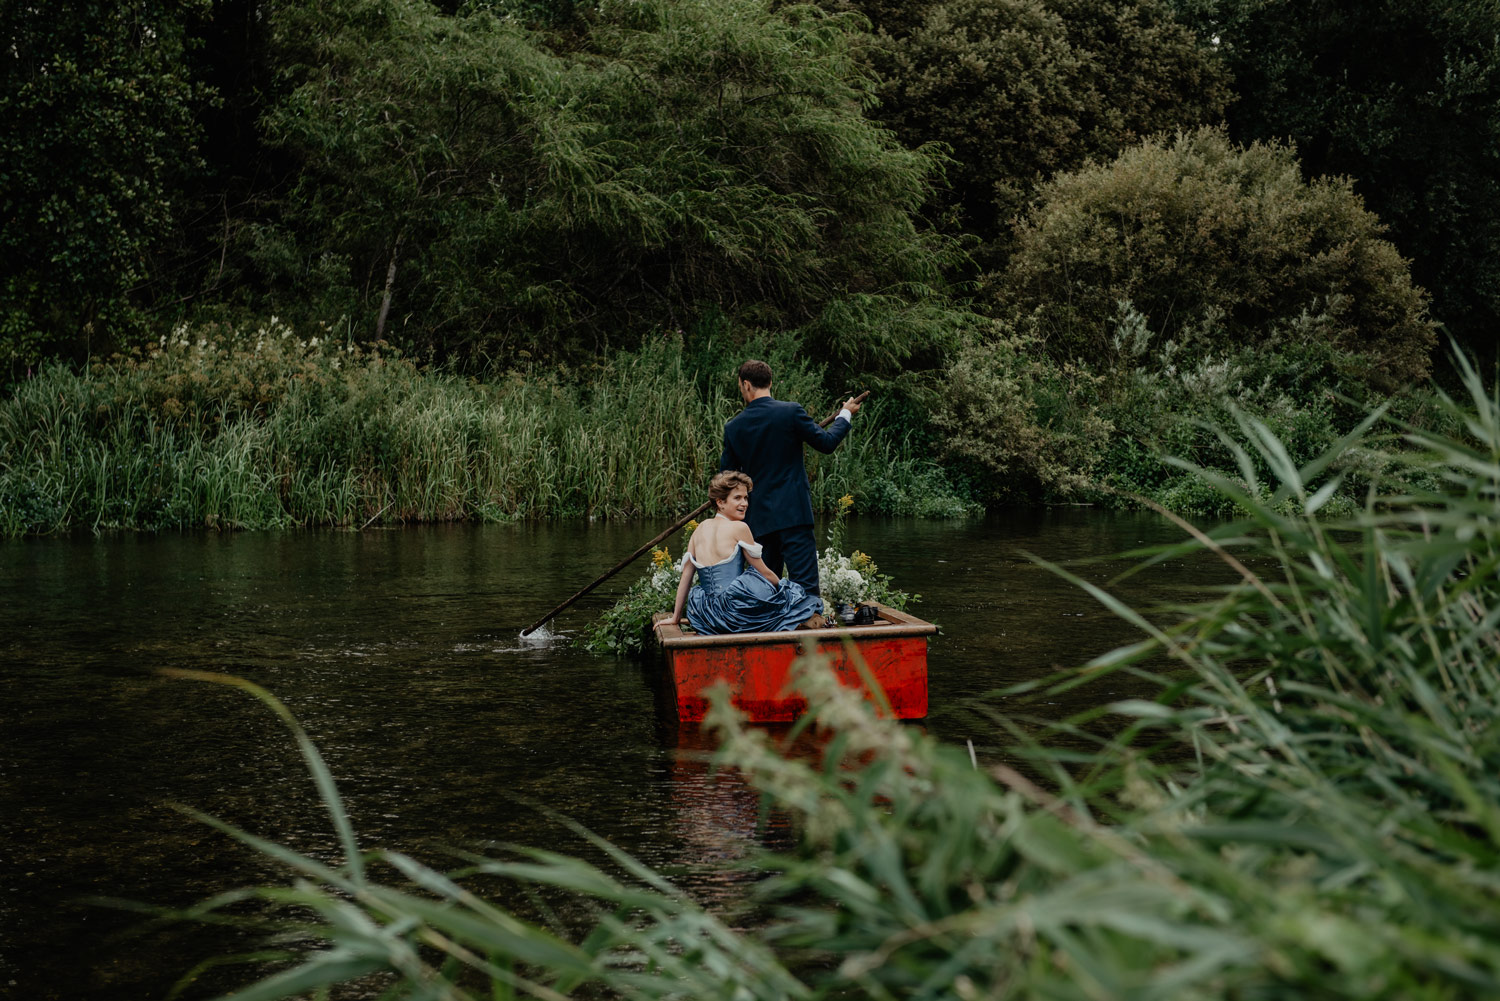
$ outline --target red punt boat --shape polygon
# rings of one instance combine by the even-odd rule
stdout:
[[[789,666],[811,639],[845,685],[862,689],[868,687],[849,649],[863,662],[882,689],[895,719],[923,719],[928,712],[927,637],[938,630],[935,625],[884,605],[875,604],[878,617],[873,624],[788,632],[726,634],[703,636],[657,620],[654,630],[664,658],[679,721],[701,721],[708,706],[705,691],[721,681],[729,684],[733,704],[755,722],[792,721],[807,709],[807,699],[788,687]]]

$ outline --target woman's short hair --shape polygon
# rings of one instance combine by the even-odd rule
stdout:
[[[741,381],[745,381],[760,389],[768,388],[772,383],[772,372],[770,366],[764,361],[751,359],[742,363],[738,370],[738,377]]]
[[[736,470],[728,470],[716,474],[710,482],[708,492],[710,499],[715,502],[724,500],[731,494],[736,486],[743,486],[747,493],[751,491],[753,486],[751,478],[744,473]]]

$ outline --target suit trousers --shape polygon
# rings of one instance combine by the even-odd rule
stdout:
[[[812,525],[794,526],[757,536],[755,541],[763,546],[762,559],[772,571],[802,585],[808,594],[820,595],[816,542]]]

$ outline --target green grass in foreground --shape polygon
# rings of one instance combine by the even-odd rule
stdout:
[[[213,918],[225,904],[256,897],[279,921],[281,969],[234,996],[239,1001],[289,997],[379,971],[390,975],[383,998],[575,997],[734,999],[840,998],[1253,999],[1459,999],[1500,996],[1500,493],[1500,400],[1467,371],[1468,402],[1446,402],[1466,430],[1458,436],[1417,435],[1389,461],[1433,474],[1442,491],[1375,494],[1356,516],[1324,519],[1339,452],[1364,445],[1364,431],[1300,468],[1265,426],[1247,421],[1246,473],[1262,462],[1278,476],[1265,502],[1259,485],[1201,473],[1214,488],[1234,493],[1249,517],[1147,557],[1145,563],[1205,547],[1233,567],[1239,582],[1163,624],[1147,620],[1093,583],[1076,582],[1141,630],[1142,639],[1031,689],[1077,686],[1123,670],[1157,687],[1157,698],[1109,704],[1055,727],[1072,738],[1069,752],[1019,740],[1023,768],[971,759],[914,729],[878,719],[815,660],[803,662],[801,680],[828,743],[821,762],[791,760],[719,702],[711,721],[722,740],[721,758],[796,820],[798,849],[758,860],[757,901],[775,920],[744,922],[705,910],[653,871],[580,830],[580,845],[607,853],[608,869],[529,847],[498,858],[466,857],[456,873],[438,873],[395,851],[361,851],[318,753],[289,717],[344,842],[344,862],[328,865],[232,831],[289,870],[296,882],[221,897],[191,915]],[[581,931],[533,924],[463,887],[469,876],[499,877],[522,894],[537,889],[580,897],[592,919]],[[388,863],[399,876],[372,878],[372,861]]]
[[[0,404],[0,535],[107,529],[244,528],[584,516],[623,517],[676,515],[699,503],[718,461],[723,423],[738,410],[731,374],[737,361],[717,354],[691,361],[678,345],[661,340],[576,376],[515,374],[492,384],[419,369],[407,360],[296,335],[275,322],[252,335],[220,336],[182,331],[141,355],[94,366],[86,375],[51,366]],[[879,402],[862,411],[857,430],[834,455],[814,462],[814,500],[824,510],[848,492],[874,513],[959,516],[973,509],[938,467],[884,420]],[[820,418],[838,402],[823,392],[819,371],[789,358],[776,359],[779,396],[801,401]]]

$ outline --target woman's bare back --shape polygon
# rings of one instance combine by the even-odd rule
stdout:
[[[728,559],[734,552],[739,542],[753,543],[753,537],[748,527],[744,522],[716,516],[700,524],[689,541],[689,550],[700,565],[712,565]]]

